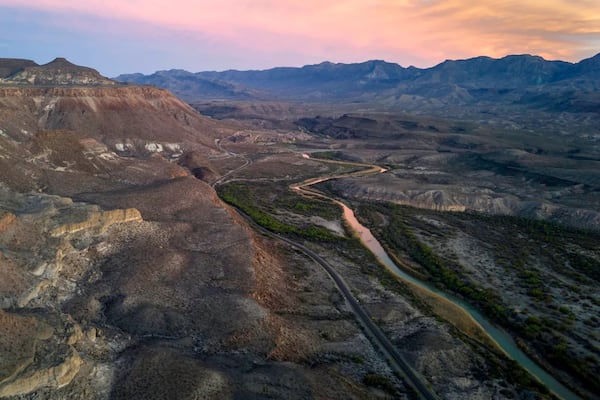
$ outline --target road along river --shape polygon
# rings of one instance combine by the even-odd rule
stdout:
[[[393,371],[403,378],[404,382],[415,396],[411,396],[420,400],[440,400],[425,378],[410,366],[396,348],[375,323],[371,319],[368,314],[355,298],[346,282],[328,262],[316,253],[299,243],[264,228],[256,223],[252,218],[236,207],[233,208],[256,229],[266,235],[291,245],[321,266],[331,278],[353,313],[367,338],[384,357]],[[219,140],[216,145],[229,156],[245,158],[245,163],[241,166],[223,176],[213,183],[212,188],[223,182],[225,178],[249,165],[251,161],[242,155],[230,152],[222,148]],[[385,169],[364,164],[355,163],[354,165],[368,168],[345,176],[353,176],[381,172],[385,172]],[[308,159],[308,155],[303,155]]]
[[[406,362],[404,358],[376,324],[372,320],[364,309],[358,302],[345,281],[327,261],[313,251],[299,243],[268,230],[255,223],[251,218],[236,207],[236,211],[246,219],[256,229],[266,235],[286,243],[290,245],[303,253],[315,262],[325,269],[346,301],[355,317],[361,326],[366,337],[383,355],[393,371],[399,374],[418,399],[423,400],[438,400],[439,398],[424,378]]]
[[[373,165],[311,158],[309,155],[303,154],[303,157],[323,162],[367,167],[368,169],[352,173],[310,179],[290,187],[302,195],[319,197],[338,203],[343,209],[344,219],[360,239],[363,245],[368,248],[385,267],[399,279],[433,295],[441,297],[467,313],[505,354],[514,360],[540,381],[555,394],[564,400],[579,399],[581,398],[559,382],[524,353],[517,345],[513,339],[507,332],[493,324],[478,311],[461,299],[440,290],[431,284],[416,278],[400,269],[389,256],[371,232],[357,220],[352,210],[344,203],[315,190],[310,186],[330,180],[385,172],[385,168]]]

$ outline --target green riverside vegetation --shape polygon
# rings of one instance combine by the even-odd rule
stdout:
[[[288,209],[303,215],[322,215],[331,217],[332,211],[337,208],[337,218],[341,214],[341,210],[332,204],[321,201],[301,197],[292,193],[288,196],[278,197],[276,201],[272,202],[264,194],[272,191],[272,186],[264,192],[259,184],[248,184],[244,182],[232,182],[218,187],[219,196],[226,202],[240,209],[259,225],[275,233],[282,234],[289,234],[309,239],[324,241],[340,240],[340,237],[336,235],[326,228],[313,224],[307,224],[303,226],[299,226],[284,222],[273,215],[276,209],[283,210]]]
[[[393,249],[396,253],[400,250],[405,252],[416,262],[424,268],[430,279],[436,286],[459,294],[483,310],[496,321],[507,322],[508,313],[499,296],[491,289],[482,288],[470,281],[456,270],[447,266],[448,262],[435,253],[428,245],[418,239],[403,221],[401,208],[392,208],[390,215],[390,221],[381,233],[382,241],[388,249]],[[389,205],[377,204],[379,205],[361,205],[358,210],[358,214],[367,221],[368,226],[373,226],[373,212],[384,212],[389,213]]]
[[[569,228],[550,222],[507,216],[492,216],[470,213],[439,212],[383,203],[361,203],[356,210],[357,217],[368,226],[388,251],[401,257],[408,257],[420,267],[419,271],[437,286],[460,296],[479,309],[492,320],[516,334],[549,363],[576,376],[589,391],[600,392],[600,386],[596,377],[600,374],[599,349],[589,342],[580,342],[580,336],[574,332],[577,317],[570,307],[557,301],[552,290],[562,290],[568,297],[579,296],[583,303],[597,304],[599,296],[592,291],[599,284],[600,265],[597,256],[600,233]],[[436,250],[431,245],[443,243],[453,237],[457,232],[480,241],[488,253],[492,254],[495,264],[514,280],[510,291],[524,294],[531,308],[519,311],[513,308],[502,296],[511,294],[499,292],[492,286],[484,286],[486,282],[472,280],[451,250]],[[590,327],[599,327],[598,321],[593,316],[582,323]],[[576,349],[582,345],[588,349],[587,356]],[[443,223],[434,225],[427,222],[428,217]],[[576,282],[572,286],[568,281]]]
[[[322,227],[305,223],[298,219],[290,218],[290,213],[310,217],[319,217],[329,220],[340,220],[342,212],[340,207],[331,202],[301,196],[289,189],[286,183],[233,181],[216,188],[221,198],[245,213],[261,226],[273,232],[298,239],[316,242],[346,258],[352,259],[359,265],[362,273],[379,281],[386,289],[391,290],[409,299],[426,313],[431,313],[429,307],[415,296],[404,283],[398,280],[386,269],[379,266],[374,256],[362,246],[359,239],[354,237],[341,237]],[[501,307],[497,296],[490,296],[491,292],[483,290],[465,280],[445,266],[445,261],[436,255],[431,248],[422,243],[402,224],[390,224],[399,226],[403,233],[394,236],[405,239],[414,257],[431,267],[432,274],[442,286],[444,281],[468,294],[470,289],[476,298],[480,298],[483,304],[487,301],[486,296],[499,302],[489,300],[490,310],[494,310],[500,315],[506,311]],[[455,331],[456,335],[460,336],[481,355],[487,360],[488,372],[494,376],[507,377],[524,389],[533,389],[544,398],[549,395],[546,389],[517,364],[494,353],[480,344]],[[365,384],[379,388],[393,395],[396,390],[386,378],[369,372],[364,379]],[[371,207],[359,207],[362,217],[368,216]]]

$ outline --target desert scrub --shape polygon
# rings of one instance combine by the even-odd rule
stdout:
[[[222,200],[238,208],[259,225],[273,232],[281,234],[289,234],[311,240],[326,241],[335,241],[340,240],[340,237],[335,235],[327,229],[313,224],[305,224],[302,226],[293,225],[282,221],[270,213],[273,211],[273,202],[263,196],[259,197],[257,194],[257,189],[250,184],[238,182],[233,182],[218,187],[218,194]]]
[[[373,373],[367,373],[363,378],[363,382],[366,386],[376,387],[383,390],[388,393],[394,395],[398,393],[395,387],[389,379],[380,375]]]
[[[554,223],[517,217],[483,215],[472,213],[437,212],[387,204],[361,204],[357,209],[357,215],[372,231],[390,252],[411,259],[420,266],[431,282],[464,298],[491,319],[522,339],[527,351],[532,352],[557,369],[568,372],[576,383],[592,393],[600,391],[600,386],[596,378],[600,373],[599,350],[592,345],[595,325],[590,318],[597,309],[596,293],[600,271],[600,233],[564,227]],[[489,265],[496,265],[495,269],[479,269],[480,274],[465,276],[452,247],[446,244],[456,237],[466,238],[476,250],[487,254]],[[433,225],[425,221],[435,220],[441,223]],[[488,272],[495,280],[487,281]]]
[[[271,206],[274,210],[287,210],[306,216],[317,216],[329,220],[333,220],[340,219],[342,212],[340,207],[330,202],[317,199],[310,199],[299,195],[286,189],[286,192],[280,193],[274,200]]]
[[[324,159],[338,161],[345,161],[356,162],[357,160],[344,153],[340,151],[321,151],[317,152],[311,153],[311,157],[320,159]]]
[[[421,265],[429,276],[429,280],[442,289],[447,289],[465,298],[477,306],[496,321],[508,322],[508,310],[497,293],[489,288],[484,288],[470,281],[459,272],[460,267],[449,268],[448,264],[456,264],[452,261],[444,259],[433,251],[431,247],[419,240],[403,220],[402,208],[398,207],[378,204],[379,205],[360,205],[357,211],[360,217],[366,220],[368,225],[372,226],[373,213],[378,212],[388,215],[391,219],[383,228],[374,230],[387,248],[394,254],[405,253],[414,261]]]

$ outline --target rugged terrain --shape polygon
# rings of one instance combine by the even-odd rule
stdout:
[[[31,396],[46,398],[210,398],[278,396],[287,398],[391,396],[362,383],[362,378],[370,369],[387,373],[387,366],[362,338],[353,320],[339,320],[337,306],[328,299],[331,286],[324,277],[316,306],[305,306],[307,316],[325,311],[333,316],[332,329],[340,330],[342,339],[325,340],[295,318],[277,315],[280,309],[299,310],[285,252],[254,234],[233,212],[224,206],[209,185],[193,176],[188,166],[193,167],[196,176],[219,173],[223,152],[216,147],[215,139],[234,132],[230,127],[207,120],[165,91],[151,88],[83,86],[79,83],[49,87],[7,84],[0,89],[2,132],[0,142],[2,169],[1,207],[2,293],[2,371],[0,397]],[[347,352],[315,369],[300,361],[320,356],[324,345],[346,339],[357,342]],[[357,350],[369,360],[359,365],[347,360]],[[297,268],[316,269],[302,259]],[[209,157],[216,157],[214,167]]]
[[[297,128],[312,135],[310,142],[296,144],[298,151],[312,152],[317,157],[378,164],[390,169],[383,174],[334,180],[319,188],[356,205],[381,203],[377,218],[364,220],[385,242],[387,237],[412,237],[437,260],[431,269],[408,247],[387,247],[419,277],[432,280],[445,289],[467,299],[520,338],[520,345],[571,387],[583,389],[588,397],[594,398],[598,361],[596,277],[600,267],[597,251],[600,207],[598,180],[599,173],[598,115],[581,110],[575,113],[525,109],[515,105],[486,109],[489,105],[454,107],[428,115],[389,111],[379,112],[360,110],[362,105],[336,107],[319,104],[301,105],[297,103],[206,101],[193,104],[200,112],[224,120],[246,120],[254,126],[267,126],[281,130]],[[384,204],[410,206],[394,220],[389,214],[393,208]],[[248,169],[241,173],[249,180],[253,173]],[[481,303],[480,293],[491,302]]]
[[[569,225],[592,229],[600,226],[600,214],[598,145],[596,139],[589,138],[588,131],[578,132],[574,129],[566,135],[547,132],[541,137],[534,133],[523,139],[527,133],[518,128],[509,129],[493,128],[476,123],[432,120],[423,118],[404,119],[389,115],[349,114],[336,119],[317,118],[300,120],[302,126],[330,137],[344,139],[345,148],[342,152],[361,160],[391,166],[391,172],[376,177],[344,181],[343,192],[365,199],[381,200],[424,208],[457,211],[471,210],[485,213],[515,215],[548,219]],[[377,140],[377,146],[363,145]]]
[[[0,60],[0,360],[0,397],[57,399],[270,398],[414,398],[407,380],[394,374],[381,352],[373,346],[325,270],[293,246],[261,234],[222,198],[250,213],[256,222],[316,252],[335,268],[358,301],[437,396],[449,399],[553,398],[534,379],[484,342],[440,318],[402,283],[390,277],[344,226],[340,209],[331,203],[297,196],[288,185],[312,177],[350,171],[357,167],[309,160],[301,154],[312,151],[324,157],[379,163],[391,169],[384,174],[339,180],[323,189],[358,202],[377,200],[439,210],[463,210],[539,217],[593,229],[598,225],[598,158],[596,114],[583,112],[573,125],[572,113],[563,113],[557,126],[549,110],[536,120],[557,127],[550,137],[531,136],[525,117],[502,118],[502,112],[483,123],[473,118],[478,109],[464,107],[465,120],[449,118],[441,112],[433,116],[359,110],[363,105],[289,104],[276,101],[194,102],[203,115],[162,88],[114,83],[93,70],[58,59],[41,67],[29,60]],[[467,229],[430,243],[429,230],[419,227],[415,234],[442,255],[452,248],[467,270],[477,278],[487,252],[469,250],[481,245]],[[247,89],[240,83],[221,83],[207,75],[195,87],[218,94],[225,87],[234,99],[270,96],[263,88]],[[585,355],[597,358],[596,338],[589,335],[597,321],[582,314],[573,321],[578,330],[566,339],[576,343],[580,334],[593,346]],[[574,299],[557,315],[568,324],[571,311],[580,308],[593,312],[595,301]],[[394,65],[370,63],[356,68],[377,68],[371,77],[378,80],[397,69]],[[413,218],[450,230],[443,214]],[[532,299],[529,313],[540,320],[555,303],[538,307]],[[556,63],[553,77],[574,66]],[[575,66],[593,78],[595,72],[583,62]],[[534,265],[539,276],[545,276],[544,265]],[[397,71],[399,79],[414,70]],[[586,257],[597,261],[593,248]],[[175,77],[192,78],[180,70]],[[164,83],[174,78],[163,73]]]
[[[58,85],[80,85],[111,86],[119,84],[102,76],[94,69],[73,64],[64,58],[57,58],[52,61],[44,65],[40,66],[30,60],[8,59],[3,59],[1,63],[0,72],[0,83],[5,84],[22,84],[45,85],[53,86]]]
[[[1,166],[0,215],[2,352],[0,396],[11,398],[273,398],[387,398],[408,396],[404,382],[393,375],[385,361],[369,343],[323,271],[310,260],[273,241],[256,234],[232,210],[224,205],[207,182],[239,167],[241,163],[218,144],[222,138],[263,143],[294,140],[307,134],[250,131],[241,135],[240,126],[216,122],[203,117],[164,90],[146,87],[96,84],[86,80],[64,81],[57,68],[68,64],[70,76],[88,76],[90,69],[80,69],[62,60],[40,67],[10,60],[2,64],[9,76],[0,88],[0,160]],[[464,355],[461,366],[448,375],[443,367],[427,373],[437,389],[453,397],[469,392],[484,399],[501,387],[507,394],[523,390],[485,372],[484,359],[406,301],[399,298],[405,320],[421,332],[432,330],[453,351]],[[361,275],[354,274],[357,284],[373,291],[372,302],[389,295],[376,283],[361,282]],[[446,357],[443,348],[411,347],[418,357]],[[351,261],[339,260],[340,268],[351,268]],[[315,166],[307,166],[304,173],[311,174]],[[36,76],[32,81],[13,77]]]

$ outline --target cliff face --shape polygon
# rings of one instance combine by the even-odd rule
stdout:
[[[214,147],[214,139],[223,134],[223,128],[218,126],[214,121],[200,115],[187,105],[165,90],[149,87],[130,86],[110,87],[52,87],[46,88],[30,86],[0,86],[0,127],[5,135],[21,141],[29,134],[39,130],[58,129],[77,131],[111,144],[127,139],[140,139],[150,141],[185,142],[207,148]]]
[[[203,116],[165,90],[149,87],[129,86],[107,87],[48,87],[11,85],[0,87],[0,166],[4,183],[18,190],[50,190],[58,194],[69,196],[79,191],[92,191],[179,177],[187,176],[191,173],[176,162],[192,152],[202,165],[211,171],[210,155],[220,153],[215,145],[215,139],[232,134],[231,128]]]
[[[39,390],[56,390],[71,383],[84,363],[79,353],[83,348],[92,349],[91,335],[83,335],[81,326],[68,315],[55,309],[66,299],[74,296],[76,288],[72,281],[90,266],[89,258],[81,257],[84,253],[72,246],[73,240],[88,239],[99,243],[105,231],[116,224],[138,224],[142,222],[139,211],[133,209],[101,211],[95,206],[74,202],[67,198],[38,194],[22,195],[0,187],[0,266],[0,306],[0,397],[20,396]]]
[[[131,156],[140,146],[147,153],[164,153],[180,153],[190,149],[208,154],[215,150],[214,140],[230,133],[231,129],[200,115],[189,106],[167,91],[147,86],[123,85],[102,76],[94,69],[73,64],[63,58],[58,58],[47,64],[39,66],[30,60],[0,59],[0,136],[19,142],[27,142],[37,131],[56,130],[74,131],[84,136],[100,141],[111,149]],[[134,145],[125,150],[125,144],[135,141]]]
[[[63,235],[76,233],[80,231],[88,229],[98,233],[103,233],[112,225],[117,223],[136,222],[143,221],[140,212],[134,208],[104,211],[93,211],[88,213],[82,221],[65,223],[55,228],[51,231],[51,235],[56,236],[63,236]]]
[[[42,388],[57,389],[68,385],[79,371],[82,363],[82,360],[78,353],[73,349],[69,355],[61,362],[57,365],[35,371],[26,376],[20,377],[0,387],[0,396],[5,397],[25,395]]]

